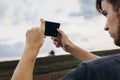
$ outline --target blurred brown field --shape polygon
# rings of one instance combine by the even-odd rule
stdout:
[[[36,80],[57,80],[69,72],[73,69],[77,67],[80,63],[81,62],[76,59],[71,55],[62,55],[60,56],[54,56],[41,58],[37,58],[35,65],[34,71],[33,76],[34,74],[33,79]],[[10,80],[14,70],[15,70],[16,65],[17,65],[19,60],[16,60],[12,61],[8,61],[0,62],[0,80]],[[120,53],[120,49],[116,49],[114,50],[110,50],[98,51],[92,52],[95,54],[101,56],[105,56],[112,55]]]
[[[56,72],[48,73],[49,74],[36,75],[34,76],[34,80],[57,80],[64,76],[66,74],[70,71],[72,70],[70,68],[69,70],[65,70]]]

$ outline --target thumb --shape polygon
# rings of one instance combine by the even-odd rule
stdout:
[[[41,24],[40,26],[40,30],[44,35],[45,29],[45,20],[44,19],[40,19]]]
[[[61,36],[62,37],[66,36],[66,35],[62,30],[58,29],[57,30],[58,32]]]

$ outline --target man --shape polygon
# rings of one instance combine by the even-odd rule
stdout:
[[[58,29],[59,34],[58,37],[52,37],[53,42],[56,46],[57,47],[61,47],[66,51],[70,53],[75,57],[81,61],[85,61],[79,65],[75,70],[70,72],[60,79],[61,80],[120,80],[120,53],[119,55],[109,56],[101,58],[100,57],[86,51],[73,44],[68,38],[63,31]],[[34,67],[35,60],[39,50],[41,47],[44,41],[44,37],[45,23],[43,19],[41,21],[41,27],[39,28],[34,28],[26,32],[26,47],[22,57],[16,68],[14,73],[12,77],[12,80],[32,80],[33,67]],[[107,20],[105,27],[105,31],[106,29],[110,34],[112,38],[113,38],[116,45],[120,46],[120,0],[97,0],[96,3],[97,10],[101,13],[106,16]]]

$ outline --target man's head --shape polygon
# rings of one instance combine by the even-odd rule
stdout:
[[[96,0],[96,6],[97,10],[105,16],[106,16],[107,19],[105,27],[105,30],[107,30],[112,38],[113,38],[116,45],[120,46],[120,0]]]

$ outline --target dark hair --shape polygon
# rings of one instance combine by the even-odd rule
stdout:
[[[112,4],[114,10],[117,11],[118,11],[118,10],[120,6],[120,0],[106,0],[108,3]],[[98,11],[98,12],[102,13],[102,8],[101,4],[103,0],[96,0],[96,8]]]

